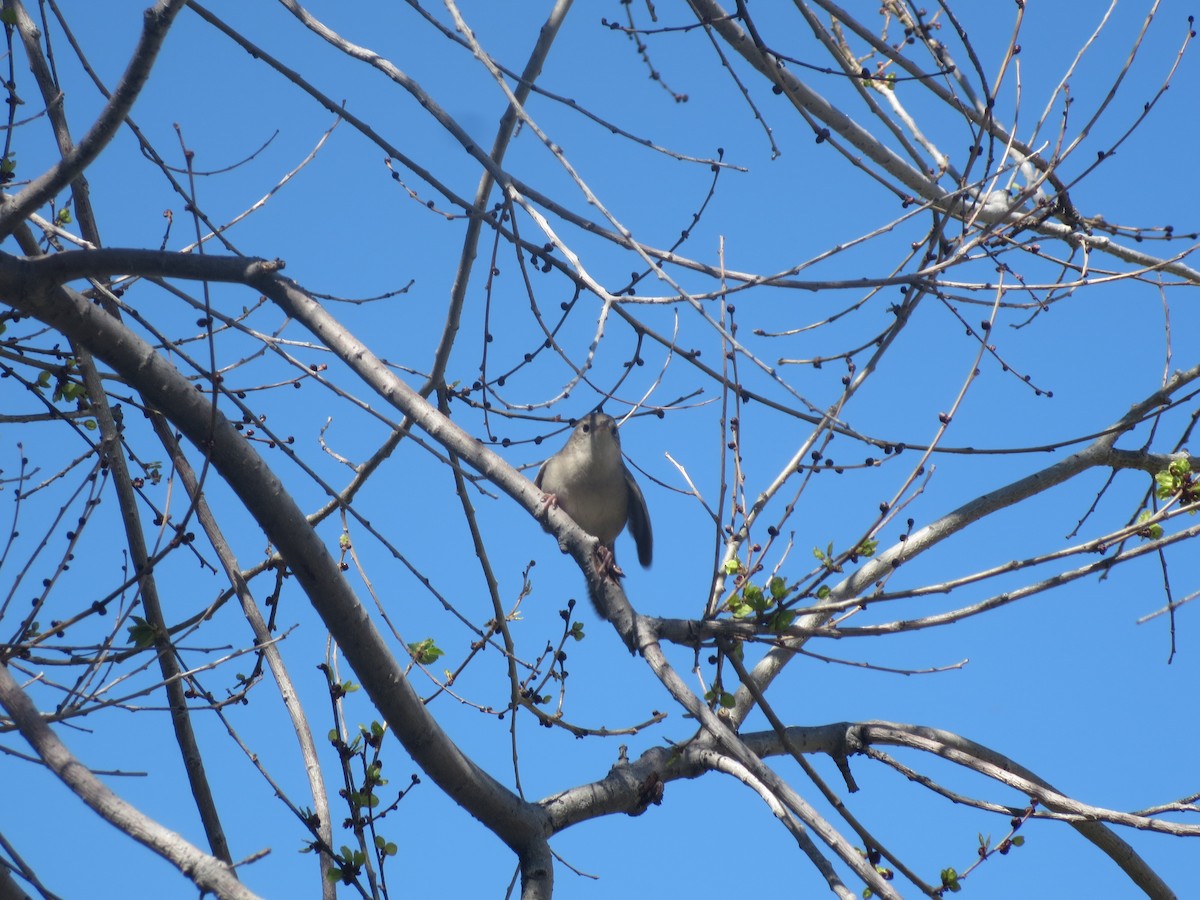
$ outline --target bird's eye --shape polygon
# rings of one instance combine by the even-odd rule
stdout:
[[[587,434],[590,430],[590,427],[587,423],[582,426],[582,431]]]

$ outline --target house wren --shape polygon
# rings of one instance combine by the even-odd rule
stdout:
[[[595,410],[578,422],[564,447],[544,462],[535,479],[535,484],[548,495],[547,505],[558,504],[583,530],[600,540],[596,552],[601,571],[616,576],[623,574],[616,564],[614,542],[627,523],[637,546],[639,561],[644,568],[651,565],[653,540],[648,511],[643,494],[623,462],[617,425],[613,417]]]

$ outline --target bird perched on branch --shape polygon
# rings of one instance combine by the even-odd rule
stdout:
[[[639,563],[648,568],[652,560],[653,540],[649,516],[644,495],[623,461],[617,425],[612,417],[600,411],[593,411],[577,423],[565,446],[544,462],[535,479],[535,484],[547,494],[547,506],[556,505],[564,511],[584,530],[600,540],[596,550],[598,571],[619,577],[624,574],[616,564],[614,542],[627,523],[637,546]]]

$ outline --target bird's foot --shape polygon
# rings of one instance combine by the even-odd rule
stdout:
[[[624,577],[624,572],[617,564],[612,549],[602,543],[598,543],[594,552],[597,571],[603,576],[608,576],[614,580]]]

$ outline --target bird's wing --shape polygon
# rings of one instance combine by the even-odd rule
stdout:
[[[645,568],[651,565],[653,553],[653,538],[649,514],[643,494],[630,472],[625,469],[625,481],[628,493],[628,526],[637,546],[639,563]]]

